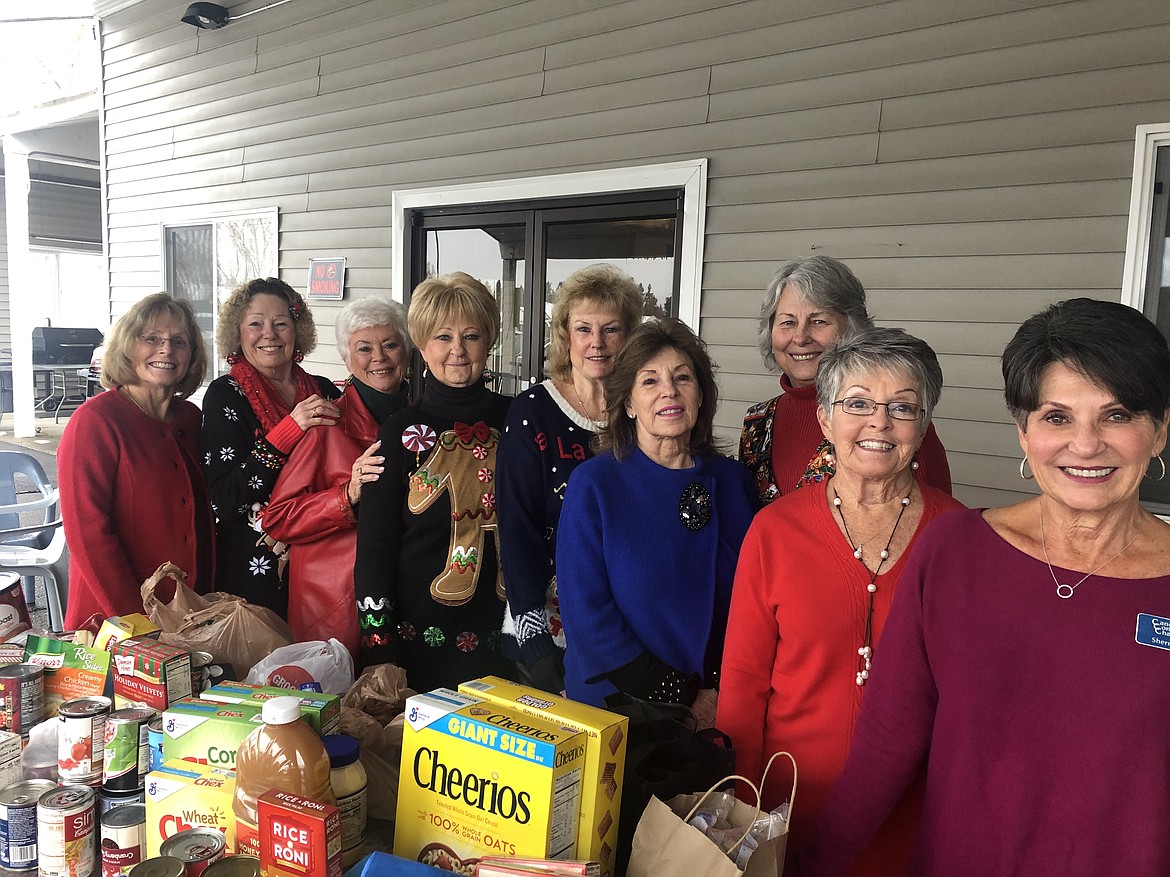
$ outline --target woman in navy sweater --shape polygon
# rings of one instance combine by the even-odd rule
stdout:
[[[567,695],[576,700],[604,706],[606,697],[620,691],[644,699],[693,705],[700,718],[713,719],[714,694],[738,552],[757,505],[751,478],[743,465],[718,453],[712,428],[719,395],[704,343],[681,321],[669,319],[642,324],[631,333],[606,384],[608,424],[599,436],[603,453],[577,467],[567,487],[557,547],[559,590],[567,643],[565,659]]]
[[[642,297],[634,279],[610,264],[596,264],[572,273],[558,289],[552,314],[546,380],[518,395],[512,404],[498,452],[497,489],[500,512],[499,529],[508,603],[505,613],[501,649],[505,656],[518,662],[520,675],[528,683],[557,694],[564,689],[563,636],[556,587],[556,533],[568,477],[579,464],[593,456],[591,441],[606,422],[604,383],[628,334],[641,321]]]

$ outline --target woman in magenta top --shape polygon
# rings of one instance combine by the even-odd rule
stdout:
[[[1006,508],[955,512],[930,525],[909,559],[884,633],[846,766],[822,813],[815,842],[800,858],[800,875],[839,875],[872,834],[911,778],[925,767],[925,796],[911,873],[957,877],[1058,874],[1128,877],[1166,874],[1170,861],[1170,730],[1170,527],[1139,503],[1141,481],[1163,478],[1170,396],[1170,352],[1163,334],[1137,311],[1116,303],[1076,298],[1053,306],[1023,323],[1003,355],[1004,390],[1024,454],[1019,474],[1039,488],[1039,495]]]
[[[740,445],[740,459],[752,474],[760,502],[766,504],[810,481],[821,482],[832,475],[835,468],[816,417],[817,404],[816,375],[820,357],[838,336],[873,327],[873,321],[866,309],[866,293],[860,282],[844,263],[826,256],[815,256],[784,264],[770,281],[760,312],[759,346],[766,368],[781,371],[782,394],[751,406],[745,414]],[[932,424],[928,426],[914,465],[917,482],[951,493],[951,483],[947,457]]]

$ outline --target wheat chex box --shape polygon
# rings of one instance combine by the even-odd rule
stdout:
[[[575,858],[586,737],[585,733],[447,688],[409,698],[406,707],[394,849],[397,856],[464,873],[484,854],[567,859]]]
[[[628,734],[627,717],[497,677],[489,676],[460,684],[460,691],[475,697],[582,731],[587,735],[576,856],[601,862],[603,872],[613,873]]]

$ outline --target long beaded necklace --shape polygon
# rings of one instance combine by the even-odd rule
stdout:
[[[855,681],[858,686],[864,686],[869,677],[873,652],[872,645],[872,621],[874,606],[874,595],[877,591],[876,580],[889,555],[889,551],[901,520],[910,504],[913,486],[910,491],[901,501],[901,507],[885,546],[880,553],[877,568],[870,573],[870,580],[867,586],[868,600],[863,644],[858,650],[859,661]],[[833,504],[841,520],[843,531],[856,559],[870,572],[864,563],[862,547],[854,544],[843,513],[842,502],[835,488],[833,488]]]

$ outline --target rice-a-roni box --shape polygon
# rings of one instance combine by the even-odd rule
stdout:
[[[578,858],[594,860],[601,863],[603,873],[613,873],[628,734],[628,718],[608,711],[493,676],[460,684],[459,690],[463,693],[582,731],[587,734],[576,854]]]
[[[407,699],[394,844],[394,855],[462,873],[472,873],[480,855],[500,855],[568,859],[575,858],[580,793],[585,757],[585,733],[450,689],[439,689]]]

